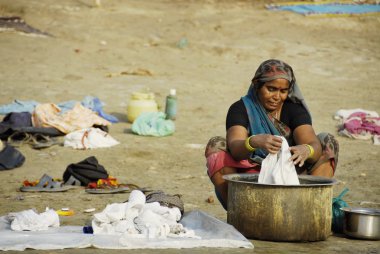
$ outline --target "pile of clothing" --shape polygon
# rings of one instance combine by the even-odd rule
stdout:
[[[49,147],[53,145],[62,145],[76,149],[91,149],[105,147],[111,147],[120,143],[108,134],[108,127],[113,123],[119,122],[117,118],[104,112],[102,108],[104,104],[97,97],[86,96],[82,102],[73,101],[69,101],[57,104],[51,103],[39,103],[35,101],[24,101],[16,100],[12,103],[0,106],[0,115],[5,115],[0,124],[0,139],[6,142],[3,150],[0,150],[0,169],[8,169],[21,166],[23,162],[22,158],[23,156],[14,148],[24,144],[30,145],[35,149],[40,149]],[[58,139],[59,136],[64,137],[64,143]],[[18,159],[10,161],[9,157]]]
[[[372,139],[375,145],[380,145],[380,118],[378,112],[366,110],[358,108],[356,109],[342,109],[337,111],[334,116],[335,119],[340,121],[339,128],[339,133],[340,135],[356,139],[368,140]]]

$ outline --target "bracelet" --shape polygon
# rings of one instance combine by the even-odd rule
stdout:
[[[307,146],[310,152],[309,156],[308,157],[308,158],[312,158],[314,154],[314,149],[311,145],[307,144],[304,145]]]
[[[257,149],[253,147],[250,145],[250,138],[254,136],[254,135],[250,136],[245,140],[245,147],[249,152],[253,152]]]

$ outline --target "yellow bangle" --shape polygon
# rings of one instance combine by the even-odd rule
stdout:
[[[312,158],[314,154],[314,149],[311,145],[307,144],[304,145],[307,146],[310,152],[309,156],[308,157],[308,158]]]
[[[256,149],[250,145],[250,138],[254,136],[253,134],[252,136],[248,137],[245,141],[245,148],[250,152],[254,152]]]

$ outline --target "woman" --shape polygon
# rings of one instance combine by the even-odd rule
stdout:
[[[228,112],[226,121],[227,139],[218,136],[211,139],[206,148],[205,155],[207,159],[208,174],[215,187],[216,194],[225,209],[227,208],[227,182],[223,179],[223,175],[235,173],[259,172],[261,163],[268,153],[277,153],[281,148],[282,140],[279,135],[284,136],[289,143],[292,159],[296,167],[298,174],[308,174],[329,177],[333,177],[336,169],[338,157],[338,143],[331,134],[323,133],[316,135],[312,126],[311,116],[296,82],[292,68],[287,64],[279,60],[271,59],[262,63],[257,70],[247,94],[238,101],[231,105]]]

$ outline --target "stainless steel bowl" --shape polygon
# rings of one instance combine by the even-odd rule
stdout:
[[[378,240],[380,239],[380,209],[364,208],[353,208],[345,207],[340,209],[344,212],[344,217],[343,232],[348,236],[361,239]]]

